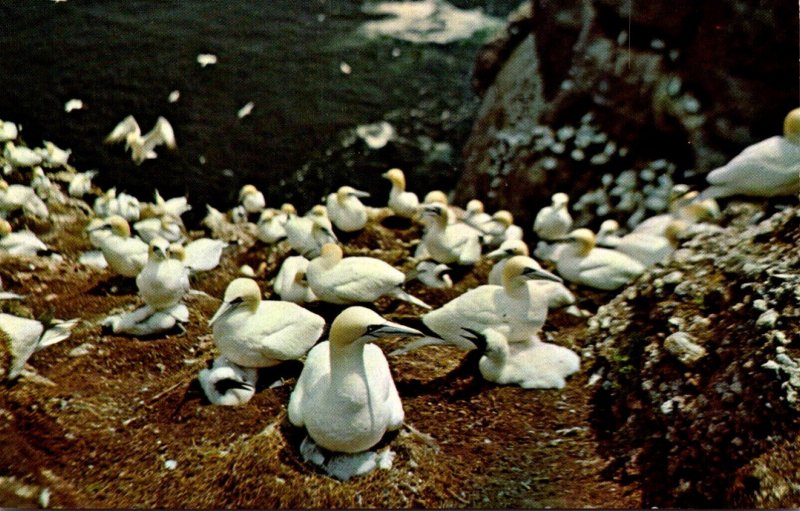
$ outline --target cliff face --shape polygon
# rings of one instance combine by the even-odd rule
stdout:
[[[535,0],[520,9],[505,38],[489,44],[479,58],[473,82],[484,101],[464,151],[465,171],[457,186],[455,201],[462,203],[475,196],[489,198],[489,204],[510,209],[525,226],[554,191],[567,191],[573,199],[600,185],[604,174],[618,175],[623,170],[639,171],[653,161],[664,160],[675,166],[674,182],[701,183],[703,174],[721,164],[751,143],[779,133],[784,113],[796,106],[798,94],[798,14],[796,4],[787,0],[765,3],[754,0],[727,2],[654,1],[633,3],[629,0],[585,0],[579,4],[556,0]],[[554,136],[555,144],[540,136],[543,129],[579,131],[581,126],[591,126],[594,140]]]

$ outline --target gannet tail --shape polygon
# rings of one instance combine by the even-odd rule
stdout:
[[[81,319],[74,319],[62,321],[58,320],[53,320],[51,326],[42,335],[40,340],[36,347],[37,351],[57,343],[66,339],[70,336],[72,328],[78,324]]]

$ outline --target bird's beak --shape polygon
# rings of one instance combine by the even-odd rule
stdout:
[[[549,240],[547,240],[547,242],[552,244],[561,243],[570,243],[576,240],[573,239],[575,238],[569,237],[565,237],[561,238],[557,238]]]
[[[484,255],[486,258],[494,260],[502,259],[512,254],[508,250],[500,249],[499,248]]]
[[[444,273],[440,276],[445,283],[447,288],[452,288],[453,284],[451,276],[448,274]]]
[[[467,327],[462,327],[462,332],[461,337],[468,341],[472,343],[477,347],[479,351],[484,352],[486,351],[487,341],[486,337],[483,333]]]
[[[425,335],[418,330],[405,326],[401,324],[387,321],[386,323],[368,326],[368,332],[371,336],[376,338],[389,337],[421,337]]]
[[[229,302],[223,302],[219,308],[209,321],[207,326],[213,326],[214,323],[223,316],[231,310],[232,310],[232,304]]]
[[[552,273],[545,270],[531,267],[526,267],[522,274],[525,277],[530,280],[542,280],[555,282],[559,283],[563,283],[563,279]]]
[[[87,233],[95,232],[103,230],[107,230],[111,228],[112,227],[108,224],[103,223],[95,227],[85,229]]]
[[[357,190],[352,191],[352,195],[356,197],[363,198],[370,197],[370,193],[365,191]]]

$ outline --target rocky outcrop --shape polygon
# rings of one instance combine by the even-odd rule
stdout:
[[[749,144],[780,132],[782,118],[797,102],[797,66],[798,16],[796,4],[787,0],[764,4],[755,0],[703,3],[680,0],[631,3],[627,0],[585,0],[580,3],[551,0],[533,0],[529,22],[512,26],[532,28],[529,37],[506,37],[489,45],[479,58],[475,82],[483,94],[483,104],[464,152],[465,169],[456,189],[455,201],[462,203],[475,196],[488,198],[491,206],[508,208],[526,225],[554,191],[567,191],[573,199],[598,186],[606,173],[613,177],[625,170],[638,171],[654,161],[665,160],[676,167],[675,180],[698,185],[704,173],[721,164]],[[607,159],[597,158],[594,163],[585,147],[566,146],[537,143],[536,130],[577,129],[588,113],[594,130],[614,145]],[[494,55],[499,61],[504,53],[510,56],[501,64],[485,64]],[[495,68],[501,69],[495,75],[483,71]],[[487,76],[495,76],[490,86]]]

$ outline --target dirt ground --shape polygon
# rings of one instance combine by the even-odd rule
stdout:
[[[302,364],[293,362],[260,373],[257,394],[242,407],[212,407],[205,400],[195,377],[217,355],[207,320],[220,304],[219,298],[241,264],[267,265],[258,281],[268,298],[271,294],[270,280],[289,251],[247,243],[227,249],[220,268],[193,280],[193,287],[210,295],[187,298],[190,316],[186,331],[144,340],[102,333],[99,322],[110,313],[138,304],[135,285],[130,281],[76,263],[78,254],[89,247],[81,232],[87,219],[71,208],[44,231],[43,239],[65,257],[61,263],[45,258],[0,258],[0,274],[6,289],[28,295],[22,303],[2,303],[0,309],[34,317],[50,314],[61,319],[80,317],[83,321],[67,340],[34,354],[28,365],[37,374],[3,386],[0,396],[0,500],[2,506],[212,508],[235,507],[415,507],[628,508],[640,506],[640,489],[603,477],[609,461],[600,457],[589,419],[588,360],[563,390],[527,390],[488,383],[479,378],[476,356],[448,347],[430,347],[389,359],[410,427],[383,440],[396,454],[393,467],[340,483],[301,460],[298,447],[305,433],[287,422],[285,405]],[[417,228],[398,230],[376,224],[346,243],[346,255],[371,253],[401,267]],[[587,321],[555,310],[544,327],[548,340],[580,351]],[[490,265],[483,263],[460,277],[452,290],[426,290],[416,281],[406,288],[435,307],[484,281]],[[388,319],[409,323],[423,312],[414,306],[381,299],[374,307]],[[574,289],[582,307],[592,311],[608,297]],[[308,307],[330,321],[342,308],[314,303]],[[396,338],[380,345],[387,352],[405,342]],[[3,346],[2,363],[7,364],[8,354]]]

